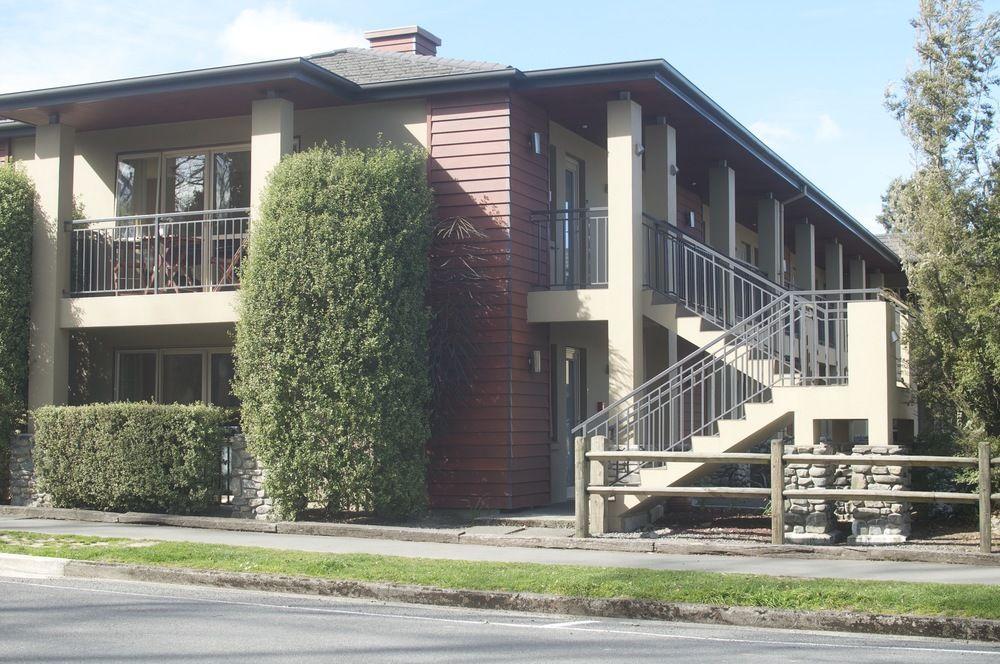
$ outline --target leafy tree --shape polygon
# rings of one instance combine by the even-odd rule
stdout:
[[[996,441],[1000,435],[1000,188],[1000,161],[997,154],[994,95],[998,84],[997,59],[1000,54],[1000,17],[996,14],[983,15],[979,3],[971,0],[921,0],[919,16],[911,22],[916,30],[918,66],[906,75],[898,92],[887,92],[887,108],[895,115],[914,149],[916,167],[910,176],[893,181],[884,199],[881,221],[899,243],[912,297],[916,304],[910,332],[911,371],[923,409],[921,427],[925,442],[940,445],[973,445],[985,437]]]
[[[273,172],[251,234],[251,246],[243,272],[235,350],[237,367],[234,389],[242,401],[242,420],[250,449],[267,468],[267,487],[285,517],[298,517],[311,501],[322,503],[329,511],[362,510],[389,516],[403,516],[425,506],[425,444],[429,434],[428,311],[426,301],[432,196],[426,178],[426,157],[422,150],[383,144],[369,150],[319,147],[285,158]]]
[[[0,166],[0,474],[0,488],[6,481],[6,450],[10,437],[23,425],[26,412],[26,399],[28,368],[29,312],[31,288],[31,250],[35,192],[32,182],[19,168],[9,164]]]

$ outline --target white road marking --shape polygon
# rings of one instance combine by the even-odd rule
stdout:
[[[550,629],[559,627],[549,624],[513,623],[413,615],[379,612],[290,605],[167,595],[49,584],[0,580],[0,584],[27,585],[62,590],[137,597],[153,599],[185,601],[270,609],[281,609],[326,614],[332,614],[468,625],[487,625],[510,628],[533,629]],[[690,635],[666,634],[614,628],[561,627],[580,631],[622,636],[632,636],[676,640],[688,640],[708,642],[844,649],[956,653],[996,657],[1000,650],[984,650],[934,647],[831,643],[714,637]],[[207,586],[198,588],[212,588],[216,590],[232,590]],[[422,608],[443,608],[429,606],[413,605]],[[302,598],[311,599],[308,595]]]
[[[580,620],[578,621],[562,622],[543,625],[542,627],[546,629],[561,629],[573,627],[581,625],[598,623],[601,621],[593,620]]]

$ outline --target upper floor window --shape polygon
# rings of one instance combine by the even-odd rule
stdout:
[[[121,216],[132,216],[148,214],[228,209],[250,207],[250,150],[244,146],[232,147],[120,155],[117,166],[116,189],[116,215]]]

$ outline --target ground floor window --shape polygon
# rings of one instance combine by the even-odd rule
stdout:
[[[239,403],[232,392],[231,385],[234,374],[234,365],[231,349],[217,348],[213,349],[151,349],[118,351],[116,355],[116,401],[152,401],[160,403],[208,403],[224,407],[238,407]]]

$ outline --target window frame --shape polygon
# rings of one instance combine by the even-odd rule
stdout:
[[[199,154],[204,154],[206,158],[203,211],[211,211],[215,209],[215,158],[216,153],[235,152],[251,152],[251,143],[227,143],[214,145],[202,145],[187,147],[153,150],[125,151],[116,154],[114,166],[115,182],[113,208],[117,214],[119,204],[118,171],[120,162],[127,159],[136,159],[158,157],[158,179],[156,209],[158,215],[168,214],[163,208],[166,200],[167,184],[166,162],[169,158]]]
[[[233,355],[233,347],[217,346],[200,346],[198,347],[151,347],[120,349],[115,350],[114,375],[114,386],[113,393],[115,402],[121,402],[121,387],[120,383],[121,375],[121,356],[131,354],[155,354],[155,390],[154,403],[162,404],[163,392],[163,357],[167,355],[200,355],[202,359],[201,391],[202,397],[198,404],[213,405],[211,401],[211,358],[213,354],[226,354]]]

